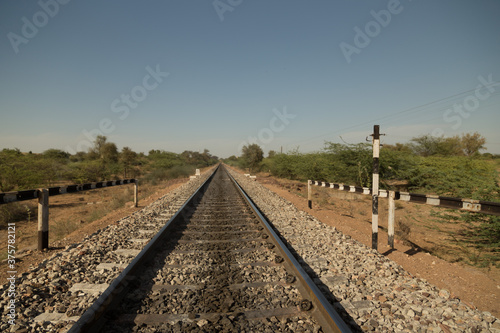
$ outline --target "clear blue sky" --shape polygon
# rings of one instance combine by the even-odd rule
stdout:
[[[100,131],[121,148],[127,145],[137,152],[161,149],[177,152],[208,149],[212,154],[223,157],[240,153],[239,149],[253,137],[266,151],[298,148],[303,152],[322,149],[325,141],[356,143],[364,141],[374,124],[380,124],[384,143],[404,142],[415,136],[431,133],[448,136],[477,131],[487,138],[489,152],[500,153],[500,85],[484,86],[484,81],[500,82],[500,1],[426,0],[377,1],[329,0],[306,1],[226,0],[116,1],[18,0],[0,2],[0,148],[19,148],[23,151],[41,152],[49,148],[57,148],[73,152],[88,148],[90,138]]]

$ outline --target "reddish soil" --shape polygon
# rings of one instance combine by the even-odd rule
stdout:
[[[119,186],[50,197],[49,202],[49,249],[42,252],[37,251],[37,213],[35,208],[30,220],[16,222],[16,268],[18,276],[36,266],[41,262],[71,244],[81,242],[83,238],[145,207],[156,200],[185,183],[188,179],[176,179],[153,186],[149,185],[147,190],[139,185],[139,204],[137,208],[133,206],[132,185]],[[0,284],[7,283],[7,261],[3,259],[0,265]],[[118,199],[129,200],[120,208],[109,207]],[[7,239],[7,229],[0,229],[0,239]],[[1,242],[0,251],[5,256],[7,246],[6,242]],[[27,202],[29,207],[35,207],[36,199],[32,202]],[[98,219],[91,222],[86,222],[93,217]]]
[[[387,244],[387,200],[381,199],[379,207],[379,222],[378,251],[399,264],[415,276],[426,280],[441,289],[448,289],[453,296],[465,301],[468,305],[491,313],[498,318],[500,317],[500,269],[491,266],[484,269],[458,262],[457,256],[463,255],[450,245],[450,241],[442,231],[445,227],[436,224],[430,216],[431,206],[402,202],[397,204],[396,220],[411,228],[409,234],[396,230],[395,248],[391,249]],[[275,193],[293,203],[297,208],[307,212],[326,224],[333,226],[342,232],[371,247],[371,197],[313,186],[313,209],[307,208],[307,188],[305,183],[275,178],[265,174],[258,174],[257,181]],[[431,254],[424,249],[431,249],[438,252],[451,259],[450,263]]]
[[[454,227],[436,225],[430,217],[431,206],[406,203],[399,203],[395,218],[404,226],[409,226],[411,230],[396,232],[396,242],[394,250],[387,246],[387,224],[386,211],[387,203],[382,199],[380,205],[379,251],[402,266],[413,275],[425,279],[440,288],[446,289],[469,305],[490,312],[498,318],[500,313],[500,269],[493,267],[482,269],[457,262],[461,254],[451,244],[442,230]],[[149,194],[145,195],[144,188],[139,187],[140,204],[138,208],[134,208],[131,201],[121,208],[115,209],[107,215],[92,222],[87,222],[92,214],[99,216],[99,208],[111,204],[111,198],[123,195],[131,198],[131,191],[124,186],[50,197],[50,230],[58,233],[61,240],[55,240],[56,233],[51,234],[49,241],[50,249],[44,253],[36,251],[37,224],[35,212],[31,217],[31,221],[16,222],[16,238],[18,249],[16,256],[16,265],[18,276],[30,269],[70,244],[80,242],[85,236],[93,233],[146,206],[184,183],[186,178],[150,187]],[[314,197],[312,210],[307,208],[306,187],[304,183],[274,178],[264,174],[256,178],[259,182],[277,194],[293,203],[296,207],[309,213],[324,223],[332,226],[366,245],[371,247],[371,202],[369,197],[317,187],[313,187]],[[6,282],[7,274],[6,260],[0,263],[0,281]],[[7,230],[0,229],[0,239],[7,239]],[[0,250],[4,255],[6,248],[6,242],[0,242]],[[452,262],[445,261],[425,251],[429,250]],[[66,231],[73,231],[64,238]]]

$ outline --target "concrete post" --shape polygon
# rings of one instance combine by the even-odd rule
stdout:
[[[388,245],[392,248],[390,249],[394,249],[394,233],[395,211],[395,191],[389,191],[388,198]]]
[[[49,229],[49,193],[48,189],[39,189],[38,192],[38,250],[41,251],[44,249],[48,249]]]
[[[312,209],[312,195],[311,180],[308,180],[307,184],[307,188],[308,204],[308,208],[311,209]]]
[[[138,179],[135,179],[134,184],[134,207],[138,207],[138,203],[139,199],[138,198],[138,188],[139,184],[138,183]]]

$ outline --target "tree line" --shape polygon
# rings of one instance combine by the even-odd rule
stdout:
[[[17,148],[0,150],[0,192],[29,189],[44,186],[53,186],[63,183],[84,183],[115,179],[143,177],[145,181],[155,181],[189,175],[194,173],[194,169],[209,166],[218,162],[219,158],[213,155],[206,149],[202,152],[185,151],[179,154],[162,150],[150,150],[147,155],[143,153],[137,153],[128,147],[123,147],[120,152],[115,143],[108,141],[107,136],[98,136],[95,140],[92,147],[86,152],[78,152],[72,155],[60,149],[48,149],[40,154],[24,153]]]
[[[496,192],[497,179],[496,166],[489,161],[500,156],[480,152],[485,149],[486,139],[476,132],[448,138],[425,135],[413,138],[407,143],[383,144],[380,153],[380,176],[382,188],[393,189],[393,183],[405,184],[407,190],[445,195],[468,197],[485,196],[490,199]],[[310,153],[302,153],[295,149],[283,154],[270,151],[265,159],[263,149],[255,143],[243,147],[241,157],[232,156],[225,160],[227,163],[254,171],[266,171],[278,177],[304,181],[308,179],[318,180],[370,187],[372,179],[372,147],[371,143],[346,144],[327,142],[322,150]],[[490,194],[485,194],[485,189],[490,189]]]

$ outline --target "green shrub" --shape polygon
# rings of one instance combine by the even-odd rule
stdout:
[[[178,178],[183,178],[188,177],[195,174],[195,166],[186,165],[178,165],[168,168],[157,168],[152,170],[143,177],[140,181],[144,183],[148,183],[154,185],[161,181]]]
[[[36,203],[33,201],[26,201],[24,202],[16,202],[5,204],[0,205],[0,228],[5,228],[9,222],[10,223],[21,221],[26,221],[30,220],[32,221],[36,220],[38,211]]]
[[[169,179],[182,178],[188,177],[195,174],[195,169],[197,169],[193,166],[187,165],[177,165],[167,170],[167,174]]]
[[[418,167],[409,173],[409,190],[414,191],[466,198],[489,200],[494,201],[500,199],[498,194],[499,188],[497,182],[498,178],[498,174],[493,165],[484,160],[467,157],[433,157],[419,158]]]

